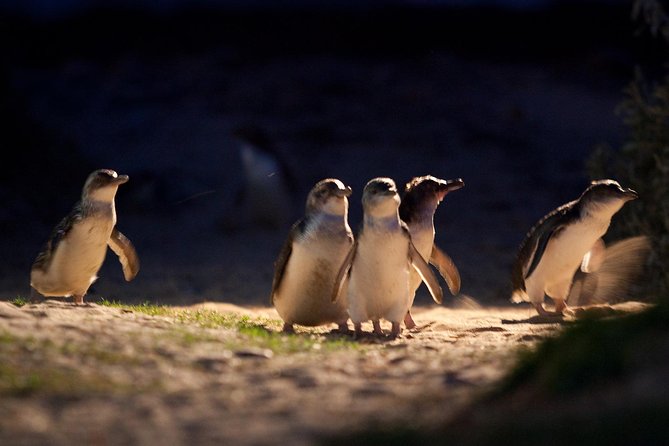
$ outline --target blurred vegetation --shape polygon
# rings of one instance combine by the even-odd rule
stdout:
[[[642,32],[646,30],[654,39],[664,39],[667,60],[661,61],[664,65],[662,78],[658,81],[649,81],[638,67],[635,77],[624,91],[625,95],[617,110],[628,131],[627,140],[618,151],[603,147],[598,148],[588,161],[588,169],[592,178],[614,177],[626,186],[631,187],[639,193],[640,199],[628,204],[620,213],[619,224],[612,228],[611,235],[619,237],[646,234],[652,239],[653,251],[648,261],[649,273],[643,292],[647,296],[667,296],[669,292],[669,18],[662,4],[656,0],[638,0],[633,4],[632,17],[642,22]]]
[[[600,319],[595,317],[582,320],[564,330],[558,337],[547,339],[534,350],[522,352],[515,368],[507,377],[494,394],[499,395],[506,394],[531,383],[533,398],[563,397],[567,395],[586,391],[594,386],[638,373],[643,369],[650,369],[669,366],[669,307],[664,301],[660,304],[635,314],[618,317]]]

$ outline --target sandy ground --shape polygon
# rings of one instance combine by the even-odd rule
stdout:
[[[232,327],[206,328],[165,316],[156,316],[93,304],[78,306],[52,299],[46,302],[19,307],[0,301],[0,365],[2,398],[0,402],[0,443],[7,445],[134,444],[238,444],[243,445],[280,444],[313,445],[330,436],[375,426],[430,427],[444,422],[492,386],[513,364],[518,352],[559,331],[563,324],[538,320],[527,307],[501,308],[418,307],[415,312],[418,330],[404,331],[400,339],[392,340],[370,336],[351,343],[351,337],[330,334],[328,328],[299,330],[295,336],[279,335],[276,311],[267,307],[238,307],[231,304],[209,303],[183,308],[192,312],[204,308],[219,313],[251,316],[250,323],[266,334],[258,337]]]

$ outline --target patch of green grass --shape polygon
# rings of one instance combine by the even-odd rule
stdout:
[[[130,305],[102,299],[101,305],[146,314],[152,316],[161,316],[170,318],[179,323],[188,326],[196,326],[203,329],[214,329],[223,328],[233,330],[243,336],[243,340],[223,340],[227,347],[232,348],[244,346],[250,346],[270,349],[276,353],[291,353],[309,351],[331,351],[345,349],[357,349],[361,348],[360,344],[348,338],[340,337],[328,337],[318,334],[285,334],[279,332],[283,322],[275,319],[260,317],[254,317],[232,313],[224,313],[208,309],[176,309],[163,305],[157,305],[146,302],[138,305]],[[207,334],[195,333],[188,330],[177,332],[180,340],[186,343],[209,342],[218,340]]]
[[[27,304],[29,300],[21,296],[17,296],[17,297],[11,300],[10,299],[10,303],[18,307],[21,307]]]
[[[348,338],[342,337],[335,337],[331,338],[318,334],[287,334],[269,330],[262,326],[242,326],[238,331],[244,335],[251,344],[263,348],[268,348],[277,353],[291,353],[312,351],[329,352],[347,349],[361,349],[362,345]]]
[[[118,301],[102,298],[99,304],[106,307],[115,308],[145,314],[152,316],[165,316],[170,317],[175,314],[175,310],[167,306],[152,304],[148,302],[144,302],[140,304],[125,304]]]

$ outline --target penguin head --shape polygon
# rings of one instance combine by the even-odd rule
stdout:
[[[375,217],[386,217],[397,213],[400,202],[400,197],[395,183],[392,179],[384,177],[371,179],[364,187],[362,201],[364,212],[370,216]]]
[[[612,214],[618,211],[626,202],[637,199],[638,195],[634,190],[623,188],[617,181],[609,179],[598,180],[592,181],[590,185],[583,193],[580,199],[584,207],[589,210],[605,212]]]
[[[312,188],[308,195],[306,205],[306,210],[307,214],[322,212],[335,215],[345,215],[348,210],[348,197],[352,194],[352,189],[337,179],[328,178],[320,181]]]
[[[112,201],[120,184],[126,183],[129,179],[128,175],[119,175],[114,170],[108,169],[99,169],[89,174],[82,191],[82,198],[85,199],[99,201]]]
[[[400,216],[402,220],[408,223],[416,219],[420,219],[429,214],[430,218],[438,205],[449,192],[457,190],[464,187],[464,182],[461,178],[450,180],[443,180],[430,175],[425,176],[415,177],[406,184],[400,207]]]

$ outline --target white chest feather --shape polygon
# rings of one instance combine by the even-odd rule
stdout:
[[[96,280],[98,272],[105,258],[107,250],[107,244],[114,225],[113,219],[106,217],[89,217],[74,224],[67,235],[60,242],[53,253],[52,258],[46,271],[33,273],[31,280],[36,289],[46,295],[53,295],[64,296],[86,292],[91,283]]]
[[[287,264],[282,283],[274,298],[274,306],[284,321],[302,325],[313,326],[328,323],[338,323],[347,321],[347,303],[345,295],[334,303],[330,303],[330,297],[334,288],[336,275],[350,248],[351,244],[346,239],[332,240],[325,238],[319,238],[293,242],[293,251]]]
[[[386,232],[366,231],[361,234],[358,244],[356,256],[352,266],[348,290],[349,308],[351,319],[355,322],[384,318],[390,321],[399,322],[404,316],[410,305],[409,281],[410,275],[410,264],[408,260],[408,239],[399,231],[391,233]]]
[[[606,232],[611,221],[606,219],[585,218],[575,224],[569,225],[549,241],[543,254],[540,262],[533,273],[527,280],[528,284],[534,281],[543,282],[547,288],[552,284],[570,281],[574,274],[581,264],[583,257]]]

